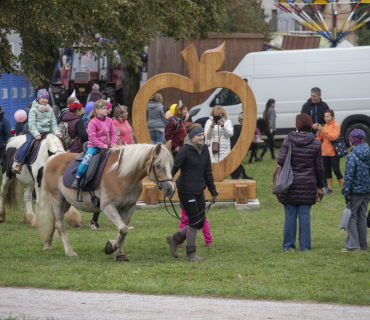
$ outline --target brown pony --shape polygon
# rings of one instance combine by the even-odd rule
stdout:
[[[63,154],[50,157],[45,167],[43,179],[41,186],[40,199],[37,204],[37,222],[44,241],[44,250],[52,250],[51,244],[54,232],[56,227],[61,238],[67,256],[77,256],[70,246],[66,234],[63,215],[71,205],[83,211],[90,212],[102,212],[118,227],[118,234],[115,240],[109,240],[105,247],[105,254],[111,254],[115,252],[115,261],[129,261],[123,252],[123,243],[128,230],[127,226],[134,211],[142,190],[142,179],[146,176],[158,185],[166,197],[172,198],[175,190],[171,172],[173,164],[173,160],[170,151],[171,144],[169,141],[165,147],[159,145],[143,144],[129,145],[113,148],[109,156],[100,181],[95,193],[100,199],[100,208],[94,208],[88,192],[83,193],[84,202],[76,202],[77,191],[63,186],[63,175],[67,167],[75,158],[77,154]]]

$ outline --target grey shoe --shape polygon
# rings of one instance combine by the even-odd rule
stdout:
[[[74,189],[79,189],[80,183],[80,179],[76,178],[75,179],[72,184],[71,187]]]
[[[187,256],[187,261],[192,262],[196,262],[201,261],[206,259],[206,257],[201,257],[197,256],[195,252]]]
[[[177,244],[179,244],[173,239],[173,235],[170,235],[166,237],[167,242],[169,246],[169,249],[171,254],[174,258],[178,258]]]

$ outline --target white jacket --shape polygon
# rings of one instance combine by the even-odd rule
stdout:
[[[224,125],[223,127],[216,125],[212,129],[211,126],[214,117],[210,117],[207,121],[205,125],[205,132],[206,142],[209,147],[211,158],[211,162],[218,162],[224,159],[228,155],[231,150],[230,145],[230,137],[232,137],[234,132],[234,127],[233,129],[232,121],[227,118],[227,120],[223,119]],[[219,148],[220,152],[213,154],[212,151],[212,142],[219,142]]]

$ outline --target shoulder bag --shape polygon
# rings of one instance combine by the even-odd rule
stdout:
[[[331,140],[331,143],[334,149],[336,156],[337,159],[339,159],[347,155],[348,154],[347,149],[347,147],[345,141],[343,137],[341,137],[332,142]]]
[[[287,154],[285,159],[283,169],[282,167],[281,173],[277,182],[276,189],[276,190],[279,194],[284,193],[286,193],[293,182],[293,171],[291,165],[291,158],[292,150],[291,141],[289,138],[289,146]]]

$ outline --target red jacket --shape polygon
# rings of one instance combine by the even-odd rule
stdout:
[[[165,140],[167,141],[171,140],[172,142],[172,146],[175,150],[176,147],[182,148],[187,132],[182,121],[181,121],[177,119],[178,124],[178,128],[176,132],[174,132],[176,127],[176,124],[175,119],[172,119],[168,125],[166,130],[165,133]]]

